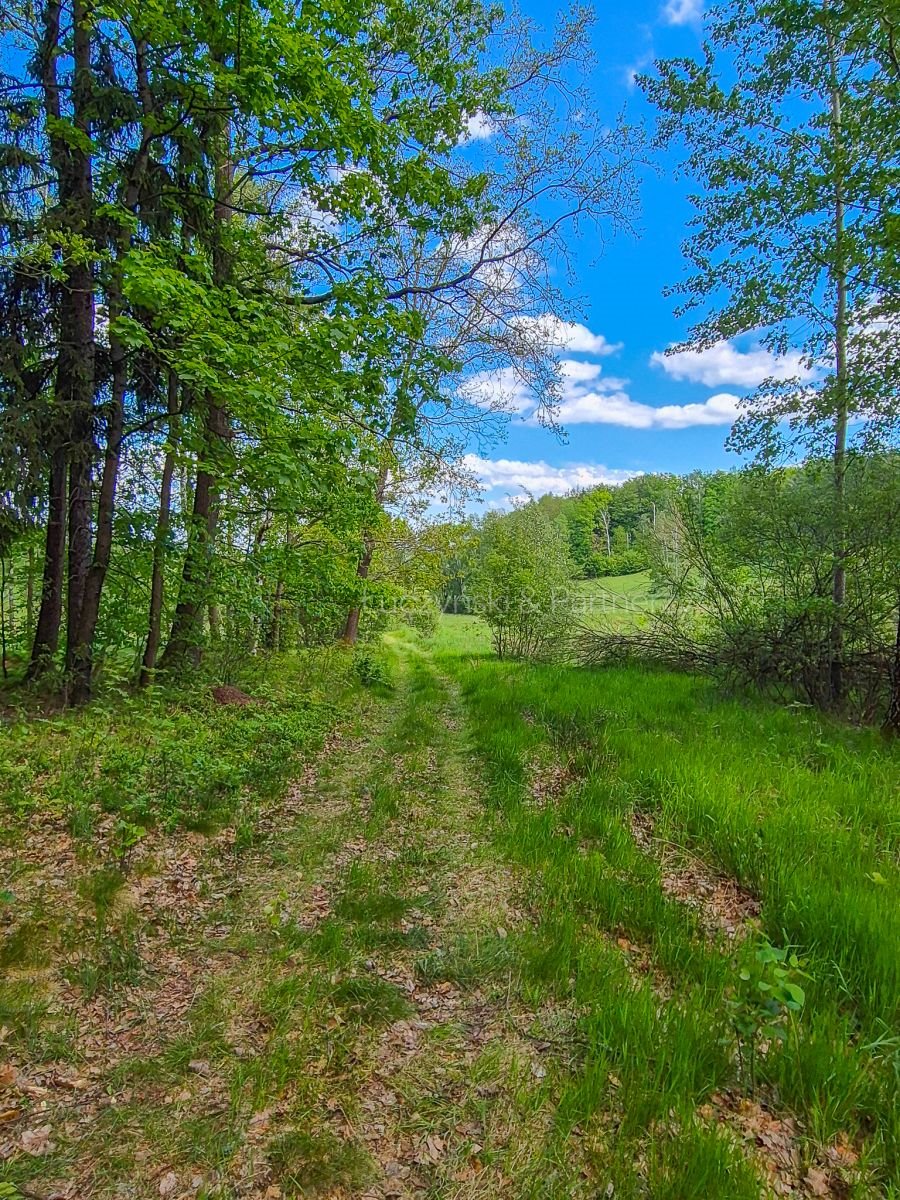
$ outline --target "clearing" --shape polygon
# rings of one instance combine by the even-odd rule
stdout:
[[[383,651],[361,650],[355,672],[325,663],[314,703],[270,694],[264,703],[166,713],[170,738],[201,729],[189,759],[163,768],[135,731],[150,727],[144,708],[131,712],[126,733],[104,710],[8,727],[4,915],[0,992],[0,1196],[50,1197],[553,1197],[756,1198],[762,1196],[898,1196],[898,879],[900,758],[875,734],[830,724],[810,712],[725,700],[702,680],[628,670],[599,673],[497,662],[474,618],[445,618],[434,647],[410,635],[388,635]],[[132,781],[169,815],[151,830]],[[171,796],[203,795],[197,812]]]

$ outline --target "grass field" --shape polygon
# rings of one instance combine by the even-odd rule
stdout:
[[[650,572],[641,572],[630,575],[578,581],[573,585],[576,593],[575,610],[580,621],[585,624],[623,632],[642,627],[646,622],[647,615],[661,608],[665,601],[652,591]]]
[[[274,664],[245,681],[254,703],[221,707],[204,691],[119,698],[78,713],[35,720],[8,714],[3,737],[0,945],[0,1196],[66,1200],[161,1197],[470,1200],[747,1200],[773,1196],[898,1197],[900,755],[876,735],[829,723],[805,710],[726,700],[703,680],[629,670],[601,672],[496,661],[486,626],[472,617],[444,617],[433,645],[397,632],[381,646]]]
[[[876,734],[830,724],[807,711],[725,700],[704,680],[630,670],[602,672],[498,662],[481,654],[484,638],[447,618],[438,651],[462,685],[475,743],[488,775],[498,837],[508,855],[532,872],[531,909],[535,924],[522,955],[545,993],[577,1011],[578,1061],[559,1098],[562,1135],[596,1136],[616,1195],[756,1196],[760,1179],[744,1175],[731,1152],[755,1128],[775,1142],[792,1131],[796,1189],[818,1194],[897,1195],[900,1046],[900,871],[900,756]],[[785,1008],[771,1025],[759,999],[770,1000],[777,980],[759,972],[758,950],[767,945],[793,949],[802,961],[794,981],[805,994],[801,1009]],[[654,1191],[644,1193],[631,1174],[637,1158],[658,1176]],[[842,1156],[852,1159],[856,1182],[834,1178]]]

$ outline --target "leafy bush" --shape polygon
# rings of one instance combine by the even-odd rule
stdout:
[[[414,597],[414,602],[405,607],[402,614],[404,623],[409,626],[426,639],[432,638],[437,630],[440,614],[440,608],[438,602],[431,596]]]
[[[363,645],[356,646],[353,657],[353,670],[355,675],[365,686],[377,689],[389,690],[392,686],[393,682],[391,671],[384,652],[374,645]]]
[[[740,1070],[745,1083],[755,1092],[757,1057],[761,1042],[786,1041],[791,1030],[807,999],[801,981],[809,979],[797,954],[788,948],[776,947],[766,941],[757,948],[755,954],[740,968],[738,985],[727,1000],[736,1037]]]
[[[601,554],[593,554],[585,571],[586,576],[594,578],[620,576],[638,573],[647,570],[650,565],[650,561],[647,551],[641,548],[630,548],[608,556]]]
[[[472,588],[475,607],[491,629],[495,651],[501,656],[544,658],[553,651],[572,623],[573,597],[571,584],[572,570],[565,536],[560,526],[550,520],[540,506],[531,503],[508,514],[491,516],[485,521]]]
[[[586,664],[603,665],[632,660],[650,661],[669,668],[709,671],[731,688],[753,687],[791,702],[799,700],[867,722],[891,714],[894,696],[900,722],[900,659],[897,563],[900,553],[900,458],[887,455],[855,459],[846,472],[844,506],[846,594],[839,605],[833,597],[834,505],[830,464],[811,460],[801,468],[687,479],[648,545],[652,549],[655,585],[670,598],[664,609],[652,617],[649,628],[628,636],[585,630],[579,635],[578,656]]]

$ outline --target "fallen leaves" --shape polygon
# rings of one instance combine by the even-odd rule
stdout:
[[[825,1171],[811,1166],[804,1177],[804,1182],[810,1194],[817,1197],[826,1197],[832,1194],[829,1182],[829,1178]]]
[[[823,1152],[810,1145],[801,1126],[794,1117],[773,1112],[757,1101],[727,1093],[716,1093],[698,1112],[705,1120],[714,1120],[733,1129],[761,1162],[767,1174],[771,1191],[777,1196],[844,1197],[855,1178],[854,1169],[858,1161],[858,1153],[842,1135]],[[804,1162],[808,1163],[811,1149],[815,1154],[816,1162],[804,1168]]]
[[[443,1138],[435,1134],[427,1134],[419,1139],[415,1156],[415,1162],[422,1164],[431,1164],[439,1162],[444,1156],[446,1149],[446,1144]]]
[[[178,1189],[179,1185],[179,1181],[175,1172],[170,1170],[163,1174],[159,1181],[158,1188],[159,1195],[162,1197],[168,1197],[173,1195]]]
[[[50,1123],[30,1130],[24,1131],[21,1136],[21,1148],[25,1153],[34,1157],[39,1157],[51,1154],[55,1148],[55,1144],[51,1141],[52,1129]]]

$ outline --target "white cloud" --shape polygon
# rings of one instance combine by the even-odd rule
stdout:
[[[612,376],[602,376],[602,364],[564,358],[561,363],[561,392],[554,416],[563,427],[581,424],[605,424],[634,429],[682,429],[695,426],[731,425],[739,413],[739,397],[729,392],[718,392],[702,402],[656,406],[633,400],[628,393],[629,380]],[[465,383],[464,392],[469,400],[481,407],[506,412],[519,417],[525,424],[540,424],[537,398],[512,367],[500,370],[480,372]]]
[[[518,322],[519,326],[533,331],[536,338],[553,351],[567,351],[577,353],[587,353],[602,356],[612,355],[622,349],[622,343],[611,343],[601,334],[593,334],[585,324],[568,322],[550,314],[543,314],[537,317],[521,317]]]
[[[745,351],[738,350],[731,342],[723,341],[703,350],[687,350],[671,353],[653,352],[650,361],[652,365],[659,366],[673,379],[700,383],[713,387],[727,385],[749,388],[756,387],[769,377],[781,381],[794,378],[809,379],[813,373],[803,365],[801,353],[794,351],[780,357],[760,345]]]
[[[702,403],[655,406],[635,401],[623,390],[618,389],[608,392],[600,392],[595,390],[575,391],[564,398],[558,409],[558,421],[564,426],[579,424],[608,424],[635,429],[663,429],[674,430],[697,426],[728,425],[733,423],[738,413],[739,398],[729,393],[718,393]]]
[[[470,453],[463,458],[463,466],[479,479],[487,491],[513,488],[517,497],[527,492],[537,496],[548,493],[563,494],[575,488],[586,488],[604,484],[617,484],[634,477],[641,472],[625,470],[617,470],[594,464],[564,464],[556,467],[542,460],[532,462],[503,459],[489,459]]]
[[[673,26],[680,26],[699,23],[702,19],[704,8],[703,0],[667,0],[662,10],[661,17],[665,24]]]
[[[560,369],[563,377],[576,383],[595,380],[601,375],[602,369],[601,364],[567,359],[560,362]]]
[[[463,130],[460,136],[460,144],[465,144],[469,142],[487,140],[494,136],[497,132],[497,126],[494,120],[480,109],[475,112],[464,116]]]
[[[484,371],[476,374],[464,382],[461,388],[462,395],[472,403],[482,408],[522,415],[529,413],[536,407],[537,402],[534,393],[523,380],[520,374],[512,367],[507,367],[494,371]]]

